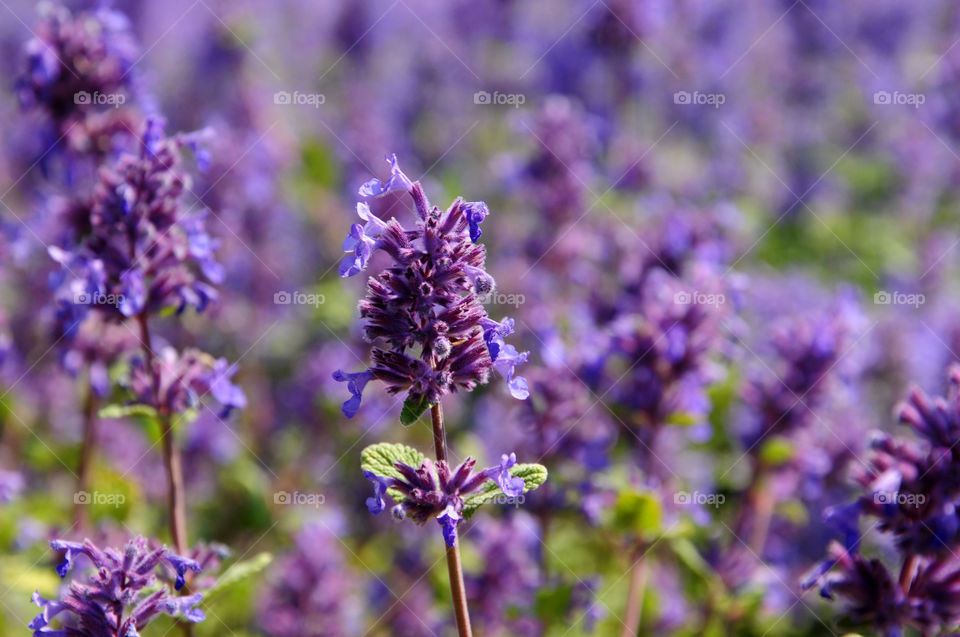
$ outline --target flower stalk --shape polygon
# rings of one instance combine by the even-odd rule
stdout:
[[[446,547],[446,558],[453,605],[456,618],[459,637],[472,637],[472,633],[463,575],[462,563],[458,544]],[[431,408],[431,417],[436,456],[438,461],[446,461],[446,450],[444,422],[441,404],[436,402]]]

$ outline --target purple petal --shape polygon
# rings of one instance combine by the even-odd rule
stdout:
[[[385,506],[384,496],[390,483],[390,480],[365,470],[363,473],[366,479],[372,482],[374,486],[374,496],[366,500],[366,504],[370,513],[375,515],[380,513],[384,510]]]
[[[342,413],[348,418],[355,416],[360,406],[362,394],[366,384],[373,379],[373,373],[368,370],[363,372],[353,373],[346,373],[341,370],[336,370],[333,375],[334,380],[341,382],[347,382],[348,390],[353,396],[342,404]]]
[[[460,514],[456,510],[452,504],[448,504],[443,513],[437,517],[437,521],[441,526],[444,539],[447,545],[452,548],[456,545],[457,535],[457,526],[461,518]]]

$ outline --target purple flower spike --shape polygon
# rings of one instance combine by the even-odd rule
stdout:
[[[415,205],[417,217],[412,225],[404,225],[394,217],[386,223],[374,217],[366,205],[358,205],[358,215],[367,225],[354,224],[343,249],[352,251],[339,267],[342,277],[363,271],[371,252],[381,250],[391,262],[368,281],[366,296],[358,303],[366,340],[372,344],[370,374],[384,383],[389,394],[406,393],[411,405],[435,404],[445,395],[457,391],[470,391],[489,382],[490,372],[505,346],[504,337],[513,331],[513,321],[505,318],[501,324],[489,318],[480,298],[494,291],[495,281],[485,270],[485,246],[476,243],[480,223],[489,212],[485,204],[457,199],[445,210],[430,205],[420,182],[412,183],[397,167],[395,156],[390,161],[393,173],[386,185],[374,179],[361,189],[361,196],[375,196],[391,189],[406,188]],[[511,351],[511,359],[501,366],[511,384],[511,392],[517,397],[527,397],[526,381],[512,378],[513,368],[527,357]],[[344,413],[351,417],[360,405],[359,393],[370,376],[363,376],[363,382],[353,382],[353,398],[344,405]],[[346,381],[353,378],[341,372],[335,378]]]
[[[509,497],[516,497],[522,494],[525,488],[525,483],[523,479],[519,477],[512,477],[509,469],[516,465],[516,453],[511,453],[510,455],[502,454],[501,459],[500,466],[494,469],[495,473],[495,480],[503,493]]]
[[[185,584],[185,575],[188,570],[192,570],[199,573],[201,570],[200,564],[194,560],[176,555],[172,554],[166,554],[165,559],[172,565],[176,572],[175,590],[179,591]]]
[[[346,373],[341,370],[337,370],[333,375],[334,380],[341,382],[347,382],[348,390],[353,396],[342,404],[342,413],[348,418],[353,418],[359,409],[363,390],[368,382],[373,379],[373,373],[369,371],[354,373]]]
[[[391,167],[391,176],[386,183],[374,178],[363,184],[358,191],[359,196],[367,198],[379,197],[390,192],[401,191],[411,191],[414,185],[410,180],[402,171],[399,167],[396,155],[394,154],[387,160]]]
[[[58,567],[58,574],[65,575],[72,560],[81,552],[88,557],[95,568],[87,578],[75,578],[66,589],[60,601],[47,600],[34,592],[33,602],[43,610],[29,625],[36,635],[60,636],[87,635],[101,637],[139,637],[141,631],[161,612],[196,622],[205,619],[203,612],[193,608],[203,600],[200,594],[178,598],[158,576],[158,566],[168,571],[166,562],[176,570],[178,590],[184,585],[184,575],[187,570],[199,571],[201,567],[197,561],[168,553],[165,547],[152,548],[158,544],[137,536],[123,547],[100,549],[87,540],[82,544],[57,540],[51,541],[51,548],[68,553],[67,563]],[[59,613],[69,616],[63,620],[63,630],[51,630],[47,628],[51,619]]]
[[[202,602],[202,594],[198,593],[188,596],[167,598],[163,605],[164,611],[168,614],[175,617],[180,615],[189,622],[197,623],[205,620],[205,615],[203,611],[194,607]]]
[[[462,205],[469,227],[469,232],[471,240],[476,243],[482,235],[482,231],[479,226],[489,214],[488,208],[484,202],[467,202]]]
[[[379,514],[384,510],[385,506],[384,496],[388,487],[390,486],[390,479],[379,476],[369,471],[362,472],[366,478],[374,484],[374,496],[366,499],[366,504],[371,514]]]
[[[460,514],[456,510],[453,504],[449,504],[441,515],[437,517],[437,521],[441,526],[444,539],[447,545],[452,548],[456,545],[457,535],[457,526],[461,518]]]

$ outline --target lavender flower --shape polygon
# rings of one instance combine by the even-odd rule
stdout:
[[[131,366],[130,387],[139,403],[151,405],[165,413],[181,413],[198,405],[201,398],[209,394],[222,406],[218,417],[225,418],[233,408],[243,409],[246,405],[246,399],[241,389],[229,380],[237,368],[228,364],[225,359],[216,359],[200,350],[188,349],[181,353],[169,347],[161,350],[153,360],[153,369],[148,370],[142,358],[134,358]],[[155,392],[159,394],[159,404],[156,404]]]
[[[516,497],[523,493],[525,486],[523,478],[511,476],[510,469],[516,465],[516,454],[502,454],[500,465],[474,473],[476,460],[469,457],[453,471],[445,461],[434,462],[425,458],[418,469],[399,461],[393,464],[400,477],[380,475],[368,470],[364,471],[364,476],[374,484],[374,496],[366,501],[370,513],[379,514],[385,509],[384,495],[388,494],[397,502],[392,511],[394,518],[401,520],[407,517],[419,524],[424,524],[428,519],[435,518],[442,528],[447,545],[453,547],[456,543],[458,525],[463,518],[466,501],[471,496],[490,491],[484,487],[493,481],[506,497]]]
[[[57,573],[64,579],[79,556],[85,556],[96,570],[87,584],[72,581],[62,600],[47,600],[35,591],[32,600],[42,610],[29,625],[35,636],[50,635],[82,635],[92,637],[133,637],[160,613],[182,617],[191,623],[205,620],[204,613],[195,607],[203,600],[199,593],[183,597],[174,596],[165,586],[149,593],[157,581],[156,570],[165,562],[178,573],[178,589],[182,585],[184,573],[188,570],[200,571],[200,565],[195,561],[172,554],[163,547],[151,551],[142,536],[129,541],[123,551],[110,548],[101,550],[88,540],[81,543],[58,540],[51,541],[51,548],[64,553],[64,561],[57,566]],[[52,619],[64,613],[63,630],[55,630],[49,626]]]
[[[156,312],[172,306],[180,313],[189,305],[202,312],[217,295],[211,284],[222,281],[223,273],[211,256],[218,244],[205,233],[202,224],[203,215],[189,215],[184,197],[190,186],[190,178],[183,168],[181,155],[182,147],[198,143],[198,134],[164,137],[162,120],[149,120],[143,135],[139,154],[124,154],[112,169],[102,171],[100,180],[88,205],[76,247],[70,250],[50,248],[50,256],[64,268],[52,281],[58,303],[68,307],[80,318],[92,309],[105,313],[111,319],[120,320],[146,312]]]
[[[478,297],[493,290],[493,280],[484,269],[485,250],[475,242],[480,236],[479,225],[489,212],[483,202],[465,202],[457,198],[446,212],[430,206],[419,182],[414,183],[401,171],[394,156],[390,158],[391,176],[385,183],[374,178],[359,188],[360,197],[376,197],[392,192],[407,192],[413,199],[418,217],[415,228],[406,230],[395,218],[386,223],[374,216],[365,202],[358,204],[357,210],[365,225],[354,224],[342,247],[352,254],[344,258],[339,272],[347,278],[365,269],[374,251],[384,251],[394,264],[368,280],[367,295],[359,305],[366,338],[375,344],[372,353],[373,364],[367,371],[349,374],[337,369],[333,378],[346,383],[352,396],[342,407],[347,418],[356,414],[364,387],[371,378],[385,382],[390,393],[408,392],[407,402],[425,407],[438,402],[443,395],[461,389],[468,391],[487,382],[490,370],[495,368],[506,378],[512,395],[520,400],[527,397],[526,381],[514,372],[529,356],[504,343],[502,338],[512,331],[512,322],[506,319],[500,324],[490,321]]]
[[[848,615],[889,635],[899,635],[904,627],[912,625],[926,634],[956,626],[960,619],[960,562],[955,555],[960,543],[960,517],[957,512],[960,501],[960,453],[955,448],[960,429],[960,365],[955,364],[949,371],[949,391],[947,397],[932,399],[918,389],[911,390],[908,400],[899,407],[899,420],[913,429],[919,441],[902,440],[882,435],[875,440],[868,467],[854,471],[854,477],[867,493],[851,505],[830,510],[828,514],[843,531],[845,542],[832,544],[829,558],[816,567],[804,583],[805,589],[819,584],[821,595],[831,599],[836,595],[846,600]],[[895,578],[880,560],[868,560],[860,555],[860,537],[857,527],[860,516],[875,518],[880,532],[892,538],[899,554],[900,574]]]
[[[108,139],[117,134],[127,134],[129,127],[137,125],[138,118],[130,114],[129,107],[121,108],[137,94],[133,69],[139,57],[139,48],[132,34],[130,23],[122,13],[105,8],[89,13],[72,14],[64,6],[48,5],[32,39],[25,46],[25,67],[16,82],[16,90],[23,108],[41,110],[52,126],[46,146],[64,139],[72,150],[95,154],[103,154],[112,147]]]

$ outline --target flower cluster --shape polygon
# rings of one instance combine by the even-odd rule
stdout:
[[[352,276],[364,270],[375,251],[384,251],[394,263],[368,280],[367,295],[359,305],[366,338],[375,345],[372,351],[373,365],[366,371],[355,373],[335,372],[334,379],[347,383],[352,398],[343,404],[344,415],[351,417],[357,412],[364,386],[372,379],[382,380],[392,394],[408,391],[408,401],[424,405],[437,403],[443,395],[460,389],[468,391],[487,382],[491,368],[497,370],[507,379],[511,394],[520,400],[529,396],[525,379],[515,376],[515,368],[526,361],[528,355],[503,341],[514,330],[511,318],[497,322],[489,318],[479,299],[494,290],[494,279],[484,270],[485,248],[476,243],[482,233],[479,225],[489,213],[485,203],[456,200],[446,211],[430,206],[419,182],[413,182],[401,171],[394,156],[390,159],[391,176],[386,183],[373,179],[359,189],[360,196],[368,199],[399,191],[408,193],[413,199],[418,217],[415,228],[406,230],[394,217],[386,222],[375,216],[366,202],[357,203],[357,211],[364,225],[353,224],[343,246],[348,254],[340,265],[340,276]]]
[[[118,320],[171,307],[181,313],[189,304],[201,312],[217,295],[210,283],[221,283],[225,272],[213,257],[219,243],[204,231],[203,214],[188,215],[184,198],[191,181],[182,164],[182,149],[186,144],[197,148],[199,133],[168,138],[163,135],[163,120],[152,119],[147,123],[139,154],[124,154],[113,168],[103,171],[84,215],[78,215],[77,246],[69,251],[54,247],[50,249],[51,256],[64,270],[53,281],[60,310],[81,318],[92,308]]]
[[[510,470],[516,463],[516,454],[503,454],[499,466],[474,472],[476,460],[469,457],[453,471],[446,461],[433,462],[425,458],[418,469],[400,461],[393,464],[400,477],[380,475],[365,469],[364,476],[374,484],[374,496],[367,499],[367,507],[372,514],[380,514],[385,507],[384,495],[393,490],[389,495],[398,503],[392,509],[393,517],[400,520],[408,517],[419,525],[435,517],[443,530],[443,535],[447,545],[452,547],[456,544],[458,524],[463,518],[466,497],[480,493],[489,482],[494,481],[506,497],[517,497],[524,492],[525,484],[522,478],[511,476]]]
[[[139,56],[139,50],[128,20],[122,13],[105,8],[73,16],[64,6],[50,5],[35,31],[35,36],[25,46],[26,62],[22,75],[16,80],[16,89],[21,103],[25,108],[42,110],[53,126],[54,139],[66,138],[71,148],[86,152],[105,153],[110,147],[99,142],[100,137],[123,131],[126,125],[136,121],[122,108],[135,93],[133,68]]]
[[[108,548],[101,550],[88,540],[81,543],[58,540],[50,542],[51,549],[64,553],[64,561],[55,568],[62,579],[66,576],[79,556],[85,556],[96,570],[87,584],[72,581],[62,600],[46,600],[36,591],[32,600],[42,610],[29,625],[35,636],[52,635],[100,637],[134,637],[160,613],[179,616],[190,622],[199,622],[205,619],[204,613],[195,607],[203,600],[199,593],[181,597],[175,595],[165,586],[157,587],[157,568],[170,568],[175,574],[175,590],[183,588],[187,571],[200,571],[200,566],[196,561],[172,554],[164,547],[151,550],[143,537],[132,539],[122,550]],[[62,631],[50,628],[51,619],[64,613]]]
[[[836,595],[846,599],[851,617],[892,635],[899,634],[904,626],[913,626],[928,634],[943,628],[955,627],[960,620],[960,562],[955,555],[960,543],[960,452],[955,449],[960,432],[960,365],[954,365],[949,372],[950,389],[946,397],[931,398],[915,387],[899,408],[899,420],[913,429],[920,441],[896,439],[885,435],[875,438],[868,467],[855,471],[854,476],[866,493],[853,504],[828,510],[828,519],[843,532],[844,541],[831,544],[829,558],[818,566],[804,583],[806,589],[819,584],[821,595],[831,599]],[[900,561],[899,577],[892,575],[885,564],[878,559],[868,560],[859,553],[861,539],[857,525],[861,515],[876,519],[876,529],[893,539]]]
[[[179,354],[174,348],[166,347],[161,350],[153,360],[153,370],[148,370],[142,358],[135,358],[132,362],[130,378],[130,389],[139,402],[152,405],[164,413],[182,413],[186,410],[197,406],[199,399],[209,394],[223,407],[219,417],[226,417],[233,408],[243,409],[246,405],[246,398],[241,388],[231,382],[231,378],[236,371],[236,366],[229,364],[224,358],[216,359],[200,350],[188,349]]]

